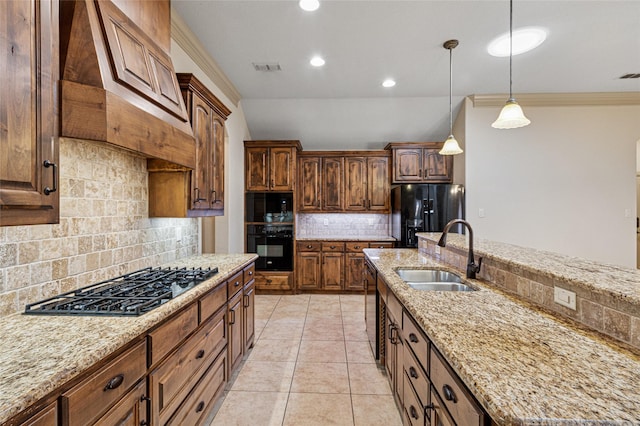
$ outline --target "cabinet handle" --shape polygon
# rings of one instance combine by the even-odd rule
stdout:
[[[417,373],[417,372],[414,367],[410,367],[409,369],[409,373],[412,378],[417,379],[419,377]]]
[[[248,270],[248,275],[251,276],[253,276],[254,273],[251,269],[249,272]]]
[[[457,397],[455,393],[451,387],[447,384],[445,384],[442,389],[445,400],[450,401],[454,402],[452,403],[457,403]]]
[[[202,411],[204,409],[205,405],[204,401],[200,401],[197,406],[195,411],[198,413]]]
[[[57,168],[58,166],[54,163],[48,160],[43,161],[43,166],[46,168],[53,167],[52,174],[53,172],[53,189],[48,186],[46,186],[43,190],[43,191],[45,195],[49,195],[52,193],[57,191],[57,185],[58,177]]]
[[[413,343],[417,343],[420,341],[414,333],[410,333],[409,336],[409,340]]]
[[[271,284],[272,283],[272,279],[268,279],[266,280],[267,284]]]
[[[422,176],[422,169],[419,169],[419,171],[418,176]]]
[[[194,190],[195,192],[195,196],[194,203],[200,203],[200,202],[205,200],[205,198],[200,198],[200,192],[199,188],[195,188]]]
[[[124,375],[122,374],[118,374],[118,375],[109,380],[105,386],[103,390],[103,391],[112,390],[117,388],[123,383],[124,379]]]
[[[308,249],[312,249],[313,246],[311,245],[307,245],[306,249],[307,248]]]
[[[242,306],[246,307],[249,307],[249,302],[250,302],[249,298],[250,296],[248,294],[243,296],[244,298],[244,305]]]
[[[362,247],[358,246],[353,247],[357,250],[358,250]]]
[[[235,314],[235,310],[231,310],[230,313],[232,314],[231,316],[232,318],[229,324],[231,324],[229,325],[235,324],[236,318]]]
[[[410,405],[410,413],[411,417],[417,420],[419,419],[418,413],[416,408],[412,405],[411,407]]]
[[[214,204],[220,201],[220,200],[217,199],[217,194],[216,190],[211,190],[211,204]]]
[[[205,350],[201,349],[201,351],[200,349],[196,355],[196,359],[200,359],[204,357],[205,353]]]
[[[143,395],[140,398],[140,402],[146,402],[144,401],[150,402],[151,400],[151,398],[147,396]]]
[[[149,423],[145,420],[141,420],[140,422],[140,426],[147,426],[148,424]]]
[[[330,250],[331,248],[332,250],[336,248],[336,246],[330,246]]]

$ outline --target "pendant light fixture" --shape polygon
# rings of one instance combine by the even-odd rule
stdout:
[[[462,153],[463,151],[460,147],[456,139],[454,138],[452,128],[453,121],[452,120],[452,50],[459,45],[458,40],[447,40],[443,45],[444,48],[449,50],[450,58],[450,81],[449,100],[450,130],[450,134],[444,143],[443,147],[439,152],[440,155],[454,155]]]
[[[510,0],[510,20],[509,41],[510,45],[509,50],[509,69],[510,73],[509,92],[509,98],[500,113],[497,119],[491,126],[498,129],[510,129],[522,127],[530,124],[530,120],[524,116],[522,109],[513,96],[512,91],[512,67],[513,45],[513,0]]]

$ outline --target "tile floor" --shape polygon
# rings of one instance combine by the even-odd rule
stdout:
[[[377,367],[368,344],[364,321],[364,301],[362,295],[303,295],[285,296],[257,295],[256,300],[256,343],[235,378],[231,380],[211,425],[305,425],[372,425],[391,426],[402,424],[384,371]]]

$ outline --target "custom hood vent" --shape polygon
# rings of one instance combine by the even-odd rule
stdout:
[[[153,158],[159,158],[191,168],[195,168],[195,141],[169,52],[170,48],[170,1],[136,2],[121,2],[123,7],[134,5],[126,14],[110,0],[77,0],[60,2],[61,75],[60,100],[61,136],[108,142]],[[138,25],[131,17],[138,21],[145,20]]]

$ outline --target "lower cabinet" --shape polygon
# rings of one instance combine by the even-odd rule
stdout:
[[[302,291],[345,291],[364,292],[364,284],[365,258],[362,250],[366,248],[394,248],[394,242],[356,242],[334,241],[298,241],[296,245],[296,289]]]
[[[243,291],[243,334],[244,338],[243,347],[243,352],[246,354],[253,345],[255,336],[255,280],[252,280],[245,285]]]
[[[146,382],[144,380],[139,382],[137,386],[130,391],[113,407],[94,424],[97,426],[110,426],[114,425],[123,426],[137,426],[149,424],[147,416],[147,408],[148,402]]]
[[[239,365],[242,360],[243,350],[243,316],[243,295],[241,290],[238,293],[229,300],[228,307],[228,327],[227,325],[228,341],[227,353],[228,359],[228,372],[230,377],[233,370]]]
[[[53,402],[45,407],[22,423],[23,426],[53,426],[58,425],[58,415],[57,402]]]
[[[377,288],[384,314],[380,332],[384,337],[384,355],[380,361],[385,367],[404,425],[419,426],[452,426],[456,425],[487,426],[492,424],[489,417],[460,379],[410,315],[394,295],[378,273]]]
[[[265,291],[277,293],[290,293],[293,288],[292,281],[293,275],[293,271],[255,271],[255,286],[257,291]]]

